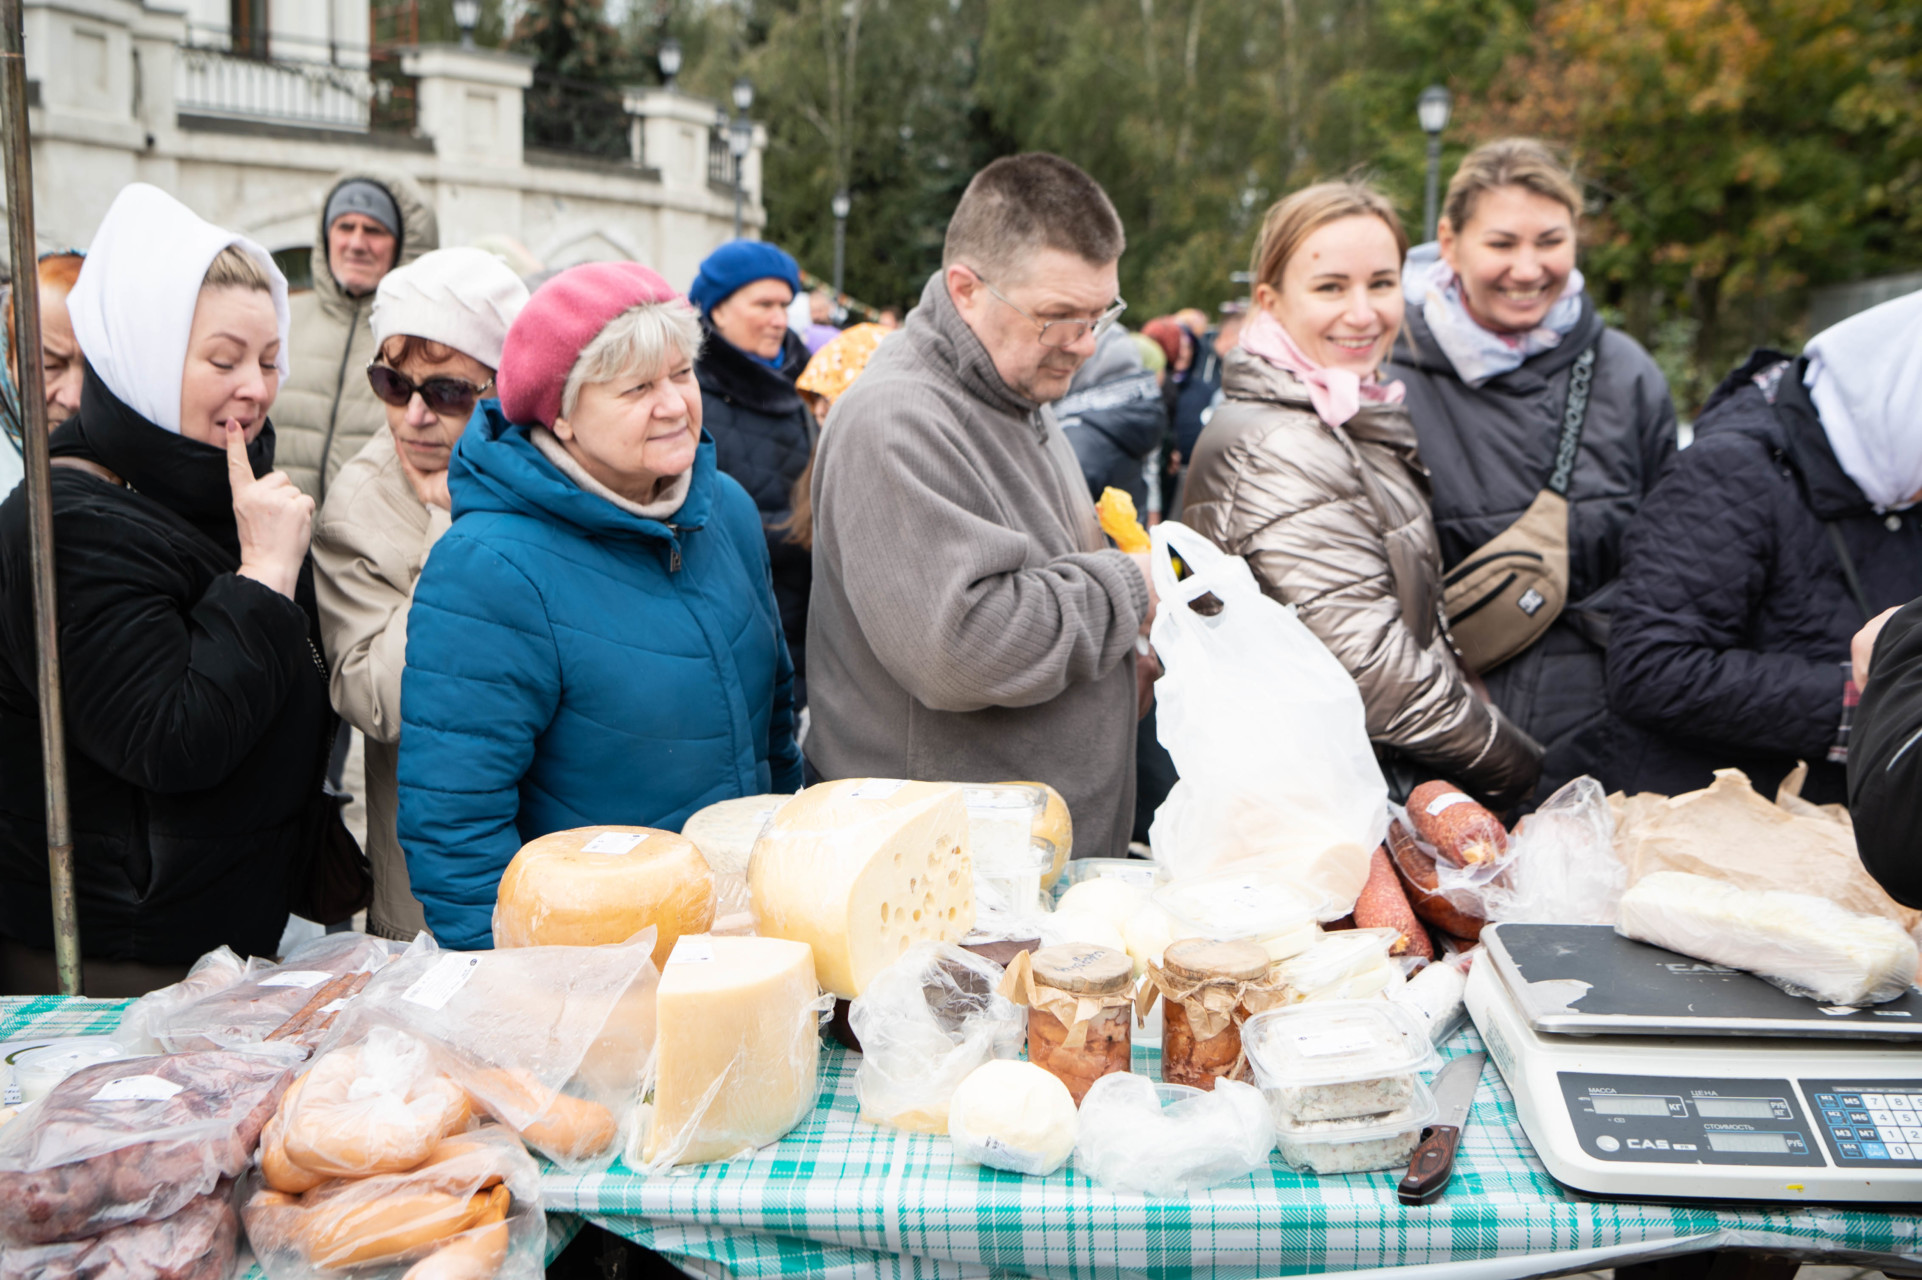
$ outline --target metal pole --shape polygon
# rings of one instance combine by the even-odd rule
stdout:
[[[733,238],[738,240],[742,237],[743,215],[743,172],[745,156],[736,155],[734,159],[734,193]]]
[[[1427,151],[1427,165],[1425,187],[1424,242],[1436,239],[1438,216],[1438,179],[1441,154],[1441,141],[1439,133],[1428,136]]]
[[[22,424],[38,662],[38,687],[56,966],[62,995],[77,996],[81,991],[80,951],[73,874],[73,846],[69,815],[57,626],[48,440],[37,291],[37,264],[21,0],[0,0],[0,129],[4,130],[8,228],[15,282],[12,292],[16,339],[15,358]]]
[[[846,220],[845,216],[837,216],[835,220],[834,242],[833,289],[838,304],[843,289]]]

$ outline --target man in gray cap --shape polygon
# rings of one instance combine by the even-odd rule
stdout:
[[[313,289],[291,299],[290,374],[281,387],[272,416],[277,435],[276,462],[302,490],[321,503],[336,473],[386,422],[384,410],[371,391],[364,370],[375,354],[369,319],[376,289],[386,273],[438,247],[437,220],[416,183],[397,173],[368,170],[339,174],[324,202],[312,256]]]

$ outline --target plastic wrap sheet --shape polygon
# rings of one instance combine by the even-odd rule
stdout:
[[[410,1169],[424,1161],[441,1140],[465,1129],[472,1115],[465,1091],[441,1070],[428,1046],[418,1038],[389,1027],[373,1027],[359,1044],[340,1046],[320,1056],[288,1090],[262,1136],[260,1166],[270,1189],[299,1194],[331,1178],[355,1178]]]
[[[649,1067],[654,1037],[654,998],[660,976],[651,959],[655,931],[648,927],[624,944],[593,947],[532,947],[484,952],[444,952],[423,938],[375,975],[337,1021],[320,1047],[325,1051],[359,1042],[381,1027],[405,1032],[428,1044],[440,1069],[462,1087],[478,1107],[521,1135],[528,1145],[566,1168],[579,1169],[612,1160],[621,1128],[632,1122]]]
[[[535,1164],[512,1133],[492,1126],[443,1141],[413,1170],[358,1179],[331,1180],[298,1196],[277,1192],[252,1179],[243,1218],[256,1258],[272,1280],[332,1280],[347,1271],[357,1280],[537,1280],[542,1275],[546,1228]]]
[[[855,1082],[863,1120],[908,1130],[938,1134],[947,1132],[949,1104],[956,1087],[979,1066],[994,1058],[1018,1058],[1025,1032],[1024,1011],[995,991],[1003,976],[1002,967],[948,942],[913,945],[899,960],[881,971],[852,1003],[849,1018],[863,1051]]]
[[[0,1247],[0,1280],[229,1280],[237,1251],[239,1227],[232,1184],[222,1181],[212,1193],[196,1198],[167,1219],[118,1227],[89,1239],[35,1246]]]
[[[1202,1190],[1265,1169],[1276,1140],[1273,1121],[1261,1093],[1252,1086],[1223,1078],[1208,1092],[1154,1083],[1142,1076],[1117,1072],[1097,1080],[1082,1101],[1075,1152],[1076,1169],[1107,1189],[1170,1197]],[[1178,1098],[1164,1106],[1164,1094]]]
[[[1370,854],[1386,834],[1386,789],[1367,731],[1365,708],[1353,677],[1289,608],[1264,596],[1244,560],[1224,553],[1184,525],[1165,521],[1153,530],[1152,572],[1162,603],[1151,636],[1165,673],[1156,684],[1160,740],[1172,755],[1181,778],[1155,816],[1150,836],[1155,858],[1179,876],[1244,864],[1273,866],[1351,906],[1367,879]],[[1194,607],[1204,595],[1220,605],[1205,614]],[[1177,555],[1191,572],[1178,580],[1172,558]]]
[[[132,1054],[149,1055],[167,1051],[153,1032],[162,1025],[177,1011],[205,997],[234,986],[255,972],[269,967],[269,963],[258,959],[244,960],[223,944],[199,958],[182,981],[152,991],[136,1000],[127,1010],[114,1034],[114,1039]]]
[[[152,1034],[167,1049],[174,1052],[228,1048],[261,1042],[306,1005],[318,987],[344,975],[376,971],[389,961],[394,948],[384,940],[355,932],[320,936],[293,949],[280,964],[265,967],[152,1020]]]
[[[1687,955],[1756,973],[1790,993],[1838,1006],[1884,1003],[1908,991],[1916,976],[1918,953],[1915,941],[1892,920],[1850,912],[1823,897],[1770,890],[1745,890],[1715,879],[1678,872],[1660,872],[1644,877],[1621,898],[1617,933]]]
[[[0,1238],[17,1245],[77,1240],[137,1221],[169,1217],[246,1168],[260,1133],[292,1078],[298,1051],[266,1047],[250,1052],[203,1052],[128,1059],[85,1067],[0,1131]]]

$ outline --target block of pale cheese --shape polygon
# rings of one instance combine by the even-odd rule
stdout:
[[[974,926],[975,910],[967,815],[960,786],[898,780],[848,779],[811,786],[777,811],[754,848],[748,878],[759,933],[811,945],[822,988],[846,1000],[860,995],[868,979],[918,941],[958,941]]]
[[[658,930],[652,958],[659,966],[682,934],[703,932],[712,924],[715,907],[714,877],[697,847],[683,836],[650,828],[607,826],[581,828],[544,835],[524,845],[507,867],[499,885],[493,930],[495,946],[598,945],[623,942],[650,924]]]
[[[1621,899],[1616,931],[1624,936],[1696,958],[1751,971],[1792,992],[1833,1005],[1881,1004],[1908,992],[1917,978],[1917,943],[1891,919],[1852,912],[1827,899],[1785,891],[1745,889],[1721,880],[1682,872],[1664,871],[1643,876]]]
[[[803,1119],[813,1107],[818,1085],[818,1012],[820,1004],[812,953],[807,945],[779,938],[690,936],[682,939],[663,967],[656,1008],[657,1041],[654,1110],[642,1157],[649,1167],[723,1160],[778,1140]]]
[[[745,874],[754,843],[772,815],[794,796],[789,794],[764,794],[726,800],[708,806],[694,813],[683,826],[682,834],[696,844],[716,875]]]
[[[1046,1176],[1058,1170],[1074,1151],[1078,1133],[1078,1113],[1071,1093],[1062,1081],[1043,1068],[1027,1061],[993,1060],[978,1067],[958,1085],[949,1106],[948,1129],[957,1159],[1031,1176]]]
[[[1050,870],[1044,877],[1044,888],[1052,888],[1062,873],[1071,857],[1073,841],[1071,814],[1065,800],[1058,791],[1045,783],[1027,782],[1013,782],[999,785],[1037,786],[1046,793],[1047,800],[1044,808],[1034,821],[1032,834],[1035,839],[1047,841],[1053,850],[1053,862]]]

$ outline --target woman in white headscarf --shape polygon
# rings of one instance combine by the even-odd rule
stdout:
[[[1922,292],[1868,310],[1817,335],[1799,359],[1760,350],[1716,389],[1696,426],[1696,442],[1671,462],[1626,535],[1620,604],[1614,613],[1608,658],[1609,705],[1625,722],[1613,784],[1672,795],[1708,785],[1716,768],[1740,767],[1767,796],[1801,759],[1812,766],[1801,795],[1819,803],[1843,801],[1855,687],[1850,674],[1850,638],[1870,618],[1922,594]]]
[[[179,977],[198,955],[224,942],[242,955],[275,953],[320,804],[319,782],[333,727],[306,552],[314,505],[272,468],[274,437],[267,415],[286,370],[287,284],[261,246],[203,221],[159,189],[137,183],[121,191],[100,227],[68,306],[86,362],[79,414],[52,436],[54,533],[69,792],[86,994],[133,995]],[[25,492],[0,504],[0,991],[19,993],[53,990],[45,821]]]

